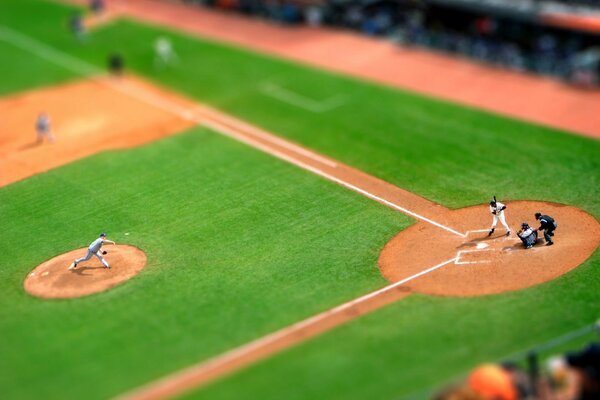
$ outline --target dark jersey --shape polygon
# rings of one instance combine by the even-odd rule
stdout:
[[[556,224],[553,218],[549,216],[545,215],[543,215],[539,218],[540,224],[540,230],[544,229],[554,229],[556,228]]]

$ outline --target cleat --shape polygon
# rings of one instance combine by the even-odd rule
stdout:
[[[490,236],[494,233],[495,229],[496,228],[491,228],[488,233],[488,236]]]
[[[554,244],[554,242],[550,241],[551,242],[547,242],[546,245],[546,246],[550,246]]]
[[[76,268],[77,266],[78,265],[74,262],[67,268],[70,270],[72,270]]]
[[[506,234],[507,237],[510,236],[511,232],[512,231],[508,231]]]
[[[526,249],[529,249],[533,247],[532,245],[528,245],[527,244]]]

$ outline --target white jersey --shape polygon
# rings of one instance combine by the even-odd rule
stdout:
[[[170,41],[164,38],[159,38],[155,43],[155,50],[158,55],[164,58],[169,57],[172,53],[172,49]]]
[[[504,213],[503,208],[504,210],[505,206],[502,202],[496,201],[496,205],[494,208],[491,204],[489,207],[490,207],[490,212],[498,216],[503,215]]]
[[[98,252],[104,243],[105,239],[101,237],[91,243],[89,247],[88,246],[89,251],[94,252],[94,253]]]

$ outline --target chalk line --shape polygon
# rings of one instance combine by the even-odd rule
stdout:
[[[78,74],[86,76],[98,74],[103,70],[51,47],[3,25],[0,25],[0,39],[19,47]],[[292,158],[278,151],[246,137],[242,138],[243,133],[233,132],[229,128],[227,136],[234,138],[260,150],[298,166],[390,207],[445,230],[460,237],[465,237],[466,235],[431,219],[423,216],[336,177],[322,170]],[[151,92],[127,85],[121,85],[105,77],[92,76],[91,78],[107,86],[155,107],[171,113],[185,120],[191,121],[201,125],[209,126],[205,118],[198,117],[194,111],[165,100]],[[334,162],[312,152],[253,127],[248,134],[260,135],[262,139],[286,148],[299,154],[313,159],[329,166]],[[201,112],[212,109],[205,106],[197,105],[196,110]],[[229,122],[240,123],[234,117],[226,116]],[[216,123],[221,127],[216,131],[223,134],[224,124]],[[245,127],[250,126],[244,123]]]
[[[436,270],[455,261],[457,258],[452,258],[404,279],[348,302],[272,333],[208,360],[181,370],[117,397],[120,400],[142,400],[168,398],[178,395],[203,383],[207,382],[210,378],[206,378],[212,370],[216,370],[252,354],[254,352],[271,346],[277,341],[288,336],[292,336],[308,326],[315,325],[336,314],[342,313],[360,304],[394,290],[400,286],[413,280]],[[246,365],[235,364],[225,373],[230,373]],[[259,359],[272,354],[268,353]]]

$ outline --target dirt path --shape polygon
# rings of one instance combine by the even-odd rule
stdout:
[[[124,95],[116,89],[128,86],[129,79],[118,80],[106,77],[36,90],[18,94],[0,99],[0,113],[3,117],[0,123],[0,187],[92,155],[102,151],[132,147],[153,141],[165,136],[179,132],[196,124],[133,97]],[[35,127],[36,116],[42,111],[50,114],[52,129],[55,139],[55,143],[37,143]]]
[[[135,247],[127,245],[105,246],[108,254],[103,257],[110,263],[111,269],[105,269],[96,257],[80,264],[73,270],[67,269],[72,261],[86,255],[87,247],[65,253],[46,261],[38,266],[28,274],[24,281],[24,289],[33,296],[49,299],[59,299],[79,297],[101,292],[109,289],[122,283],[136,275],[145,267],[147,258],[143,251]]]
[[[380,260],[380,267],[384,276],[393,282],[388,286],[288,327],[210,360],[198,364],[127,394],[125,398],[161,398],[177,395],[230,373],[364,314],[407,296],[411,292],[464,296],[485,294],[520,289],[556,278],[579,265],[596,249],[600,240],[600,228],[594,217],[571,207],[547,203],[509,202],[509,221],[513,226],[516,218],[531,220],[532,213],[539,210],[556,216],[560,225],[555,246],[521,252],[515,239],[493,238],[488,244],[468,231],[487,227],[490,217],[484,206],[450,210],[390,184],[209,107],[176,95],[140,79],[128,76],[118,80],[103,77],[9,97],[4,103],[9,115],[16,116],[6,126],[11,139],[3,145],[2,162],[6,162],[4,170],[17,171],[14,165],[24,167],[12,181],[20,179],[108,148],[128,147],[154,140],[193,125],[202,125],[295,165],[417,219],[418,223],[398,235],[383,251]],[[57,143],[24,149],[31,137],[30,124],[41,104],[53,109],[45,109],[56,116]],[[42,45],[15,32],[10,35],[27,50],[46,49]],[[82,63],[62,63],[63,56],[53,49],[47,57],[76,72]],[[533,269],[531,273],[522,273],[535,264],[542,263],[544,269]],[[52,271],[40,269],[40,276],[46,278]],[[102,99],[102,103],[88,103],[89,99]],[[481,243],[489,245],[487,250],[477,247]],[[470,253],[473,247],[482,252]],[[11,157],[20,157],[17,163]]]
[[[381,40],[373,39],[349,32],[319,28],[297,27],[285,27],[237,15],[155,0],[109,0],[109,8],[127,16],[173,28],[192,34],[238,45],[315,66],[384,84],[413,91],[523,120],[600,138],[600,91],[584,91],[556,81],[527,74],[507,71],[477,64],[473,62],[426,51],[399,47]],[[78,4],[84,0],[67,0]]]

